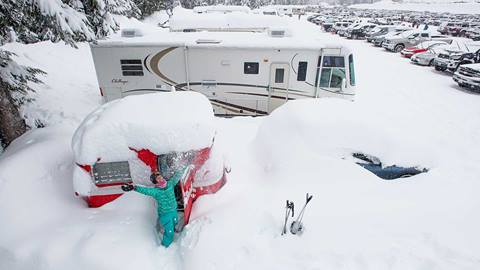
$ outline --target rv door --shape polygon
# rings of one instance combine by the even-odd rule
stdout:
[[[289,68],[290,68],[289,64],[283,63],[272,63],[270,70],[270,79],[268,91],[268,113],[270,113],[275,109],[286,102],[288,99],[289,75]]]

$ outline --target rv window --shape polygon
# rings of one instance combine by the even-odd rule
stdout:
[[[320,87],[329,87],[330,78],[331,72],[331,68],[323,68],[321,73],[320,80]]]
[[[257,62],[245,62],[244,65],[244,74],[259,74],[259,63]]]
[[[298,66],[297,81],[304,81],[306,80],[306,76],[307,66],[308,62],[299,62]]]
[[[353,87],[355,84],[355,76],[354,67],[353,56],[351,53],[349,56],[349,71],[350,79],[350,83]]]
[[[286,71],[282,68],[279,68],[275,70],[275,83],[283,83],[284,81],[284,71]]]
[[[345,67],[344,58],[340,56],[325,56],[323,59],[323,67]]]
[[[344,69],[334,68],[332,70],[332,74],[330,84],[330,88],[341,88],[342,82],[345,77],[345,71]]]
[[[122,75],[125,76],[142,76],[144,75],[142,61],[138,59],[129,59],[127,60],[120,60],[121,64]]]

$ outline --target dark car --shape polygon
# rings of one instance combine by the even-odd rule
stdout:
[[[394,165],[390,166],[383,166],[380,160],[376,157],[361,153],[353,153],[352,156],[357,159],[357,164],[368,170],[377,176],[381,178],[386,180],[390,180],[409,177],[422,173],[429,171],[425,168],[411,167],[403,167]]]

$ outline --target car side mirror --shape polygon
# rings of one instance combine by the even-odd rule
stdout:
[[[340,88],[341,92],[344,92],[345,88],[346,90],[347,85],[347,81],[344,77],[342,80],[341,86],[341,90]]]

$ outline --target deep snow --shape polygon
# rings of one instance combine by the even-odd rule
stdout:
[[[315,25],[304,23],[302,31],[309,31],[331,42],[338,41],[351,47],[355,54],[358,91],[355,102],[327,99],[290,102],[267,117],[253,118],[214,119],[217,131],[216,144],[224,150],[232,171],[225,186],[217,194],[202,197],[194,205],[191,222],[169,249],[156,246],[152,231],[155,218],[153,201],[133,192],[99,209],[87,209],[85,203],[73,195],[72,180],[73,156],[70,147],[72,133],[86,114],[97,106],[100,98],[87,45],[81,44],[79,51],[60,44],[12,45],[23,61],[40,66],[49,73],[37,94],[37,102],[25,110],[32,115],[42,115],[51,127],[30,131],[12,144],[0,158],[0,269],[300,269],[478,269],[480,265],[479,175],[480,95],[460,90],[448,75],[436,72],[430,68],[411,65],[408,60],[362,41],[348,41],[320,31]],[[431,169],[428,173],[393,181],[382,180],[353,163],[347,156],[353,150],[374,154],[387,164],[422,165]],[[286,198],[301,206],[306,192],[315,195],[304,217],[306,229],[302,236],[280,236]],[[70,63],[72,57],[74,66],[58,64]]]

